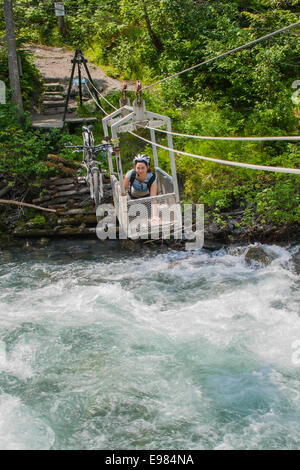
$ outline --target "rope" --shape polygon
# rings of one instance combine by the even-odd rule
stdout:
[[[94,89],[99,96],[114,109],[117,110],[117,108],[105,98],[105,96],[101,94],[90,80],[86,77],[84,77],[90,84]]]
[[[87,84],[86,83],[85,81],[84,83],[91,97],[95,103],[101,110],[106,116],[108,114],[105,111],[99,104],[94,97],[89,88]]]
[[[230,161],[201,156],[186,152],[180,151],[166,147],[148,140],[140,136],[139,136],[132,132],[129,133],[143,141],[151,145],[155,145],[155,146],[165,150],[172,151],[178,154],[212,162],[214,163],[218,163],[231,166],[235,166],[249,169],[266,171],[295,174],[300,174],[300,169],[295,169],[278,167],[266,166],[244,163]]]
[[[204,65],[208,64],[216,60],[243,49],[275,35],[283,32],[300,25],[300,22],[297,22],[290,25],[275,31],[243,45],[230,50],[215,57],[202,62],[198,64],[176,73],[158,81],[150,85],[146,86],[142,88],[143,91],[150,88],[155,86],[172,78],[174,78],[182,74]]]
[[[177,133],[161,129],[149,127],[148,125],[146,129],[158,131],[164,133],[176,136],[190,138],[206,140],[218,140],[241,141],[300,141],[300,136],[284,136],[262,137],[226,137],[204,136],[200,136],[184,134]]]

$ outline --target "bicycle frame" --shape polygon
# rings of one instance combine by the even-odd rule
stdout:
[[[75,152],[83,152],[83,158],[82,165],[86,170],[87,174],[85,180],[89,186],[91,199],[94,200],[96,207],[97,208],[104,196],[103,185],[103,176],[102,178],[103,171],[101,167],[101,163],[96,159],[97,155],[101,152],[108,152],[108,150],[112,148],[111,144],[103,143],[97,146],[94,145],[94,138],[92,130],[93,126],[84,127],[82,133],[84,145],[80,146],[69,146],[66,148],[72,148],[76,149]]]
[[[84,145],[90,148],[83,150],[83,164],[87,171],[87,176],[86,178],[89,185],[91,199],[95,201],[96,207],[103,197],[103,186],[101,169],[101,165],[96,159],[96,154],[94,150],[94,143],[93,126],[91,125],[89,126],[83,126],[82,131],[83,141]]]

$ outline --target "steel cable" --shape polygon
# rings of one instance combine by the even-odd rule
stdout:
[[[183,134],[178,133],[169,131],[163,129],[153,128],[147,125],[147,129],[156,131],[175,136],[181,137],[198,139],[203,140],[218,140],[241,141],[300,141],[300,136],[278,136],[256,137],[228,137],[206,136],[199,136],[195,135]]]

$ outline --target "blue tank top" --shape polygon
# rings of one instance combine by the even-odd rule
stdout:
[[[151,172],[147,173],[146,179],[142,182],[139,181],[136,174],[135,178],[131,187],[131,191],[134,197],[135,196],[143,196],[149,194],[149,191],[147,183],[152,178],[153,174],[154,173]],[[134,170],[130,170],[126,175],[126,176],[129,181],[130,182],[132,174]],[[154,184],[158,180],[155,178],[152,184]]]

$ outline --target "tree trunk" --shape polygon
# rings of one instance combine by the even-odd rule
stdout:
[[[143,8],[144,12],[144,16],[146,23],[148,32],[151,40],[154,47],[158,53],[161,53],[163,49],[163,45],[160,39],[153,30],[152,28],[148,14],[147,7],[145,1],[146,0],[142,0]]]
[[[0,204],[9,205],[14,205],[27,207],[32,208],[39,210],[56,213],[56,210],[52,209],[45,208],[40,206],[38,206],[31,204],[26,203],[12,200],[6,200],[0,199]]]
[[[64,16],[60,16],[58,17],[59,23],[59,28],[60,34],[63,38],[64,37],[66,36],[66,32],[65,25]]]
[[[17,53],[16,48],[16,43],[13,14],[12,0],[4,0],[4,9],[6,28],[6,37],[8,57],[9,75],[10,80],[10,84],[12,91],[12,98],[17,107],[17,112],[21,120],[24,112],[23,105],[21,90],[19,76],[19,70]]]

